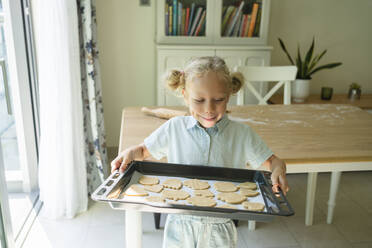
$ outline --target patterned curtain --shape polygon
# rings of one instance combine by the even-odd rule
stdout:
[[[80,56],[81,60],[81,75],[83,106],[85,142],[86,147],[87,177],[88,193],[91,194],[103,181],[106,176],[107,170],[107,154],[105,136],[102,99],[100,73],[98,59],[98,52],[96,34],[96,17],[95,0],[77,0],[79,23]]]

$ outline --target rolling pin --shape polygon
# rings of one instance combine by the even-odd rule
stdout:
[[[169,119],[176,116],[185,116],[189,114],[185,111],[175,110],[170,109],[162,108],[151,109],[146,107],[142,107],[141,110],[143,113],[160,118],[167,119]]]

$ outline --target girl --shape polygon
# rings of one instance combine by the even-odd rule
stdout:
[[[224,61],[218,57],[199,57],[190,61],[184,71],[172,70],[166,79],[168,85],[171,89],[182,93],[185,102],[189,109],[191,116],[176,117],[169,120],[145,139],[143,144],[124,150],[112,163],[112,171],[119,169],[122,173],[132,160],[140,160],[152,156],[157,159],[167,156],[168,162],[175,163],[220,166],[239,168],[245,168],[247,161],[254,169],[265,164],[272,172],[272,181],[276,192],[279,185],[283,192],[288,192],[286,176],[286,166],[284,162],[274,155],[259,136],[247,125],[229,120],[226,114],[226,109],[230,95],[237,93],[243,84],[243,77],[241,73],[230,73]],[[237,231],[231,219],[169,214],[165,225],[163,247],[204,248],[211,247],[235,247],[237,242]]]

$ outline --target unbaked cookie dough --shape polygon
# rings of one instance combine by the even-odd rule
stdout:
[[[240,194],[241,194],[248,197],[253,197],[259,195],[259,192],[254,190],[244,188],[240,188]]]
[[[246,197],[240,194],[236,193],[228,192],[224,192],[226,193],[220,193],[217,195],[217,199],[224,201],[231,204],[239,204],[245,201],[246,201]]]
[[[222,192],[234,192],[238,190],[238,189],[233,183],[229,182],[218,182],[214,183],[214,186],[217,191]]]
[[[162,191],[164,186],[162,185],[157,184],[155,185],[146,185],[144,186],[145,190],[156,193],[158,193]]]
[[[148,196],[150,197],[146,197],[145,200],[149,202],[153,202],[164,203],[165,201],[165,199],[163,197],[159,196]]]
[[[237,186],[240,188],[244,188],[253,190],[257,189],[257,187],[256,183],[252,182],[243,182],[245,183],[241,183]]]
[[[181,180],[177,179],[167,179],[167,180],[163,182],[163,186],[166,188],[174,189],[177,190],[182,188],[182,184]]]
[[[186,180],[182,183],[186,186],[195,190],[197,190],[208,189],[210,186],[208,182],[203,181],[196,179],[188,179],[190,180]]]
[[[143,185],[155,185],[159,183],[159,179],[154,177],[145,176],[141,176],[139,179],[139,183]]]
[[[147,196],[148,194],[142,186],[137,184],[135,184],[131,185],[125,192],[125,195],[130,196]]]
[[[210,190],[206,189],[202,190],[194,190],[194,195],[196,196],[211,197],[212,197],[213,199],[214,195]]]
[[[162,192],[162,196],[168,199],[171,199],[176,201],[179,200],[184,200],[191,196],[185,191],[181,190],[163,190]]]
[[[261,203],[254,202],[250,202],[246,201],[241,204],[245,207],[243,208],[245,208],[251,211],[263,211],[265,207],[265,205]]]
[[[195,196],[187,199],[188,203],[189,203],[195,206],[212,207],[216,205],[217,204],[216,201],[210,198],[199,196]]]

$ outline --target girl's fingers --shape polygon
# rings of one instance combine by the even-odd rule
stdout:
[[[275,176],[275,173],[272,173],[271,176],[272,186],[273,184],[272,188],[273,192],[278,192],[279,190],[278,188],[280,184],[279,183],[279,178],[276,174]]]
[[[117,169],[119,168],[122,162],[122,157],[119,156],[115,158],[111,163],[111,173],[112,173]]]
[[[279,193],[279,186],[281,185],[277,184],[274,184],[272,187],[273,192],[277,193],[278,191]]]
[[[284,175],[280,175],[279,178],[280,182],[280,186],[284,194],[286,195],[286,193],[287,193],[289,189],[287,179],[286,181],[286,176]]]
[[[131,160],[126,157],[121,164],[119,170],[120,173],[123,173],[125,170],[127,166],[131,161]]]

